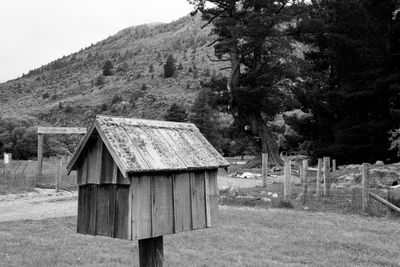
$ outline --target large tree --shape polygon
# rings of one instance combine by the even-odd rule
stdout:
[[[400,91],[400,16],[395,12],[400,1],[388,0],[315,0],[310,7],[310,11],[301,21],[298,28],[300,40],[308,44],[311,48],[305,57],[311,64],[305,76],[304,90],[297,92],[304,109],[313,115],[313,132],[308,131],[308,142],[311,152],[317,157],[328,155],[338,158],[342,163],[383,160],[392,156],[388,151],[388,131],[399,125]]]
[[[288,81],[296,71],[292,53],[292,44],[285,33],[293,19],[293,12],[297,12],[295,5],[302,1],[280,0],[188,0],[195,8],[195,12],[200,11],[204,20],[213,25],[212,32],[218,37],[213,43],[217,60],[228,61],[230,66],[230,73],[226,83],[227,97],[227,107],[237,123],[242,127],[248,129],[260,146],[263,153],[267,153],[274,163],[283,164],[278,152],[278,146],[268,124],[277,114],[285,109],[290,95],[287,90]]]

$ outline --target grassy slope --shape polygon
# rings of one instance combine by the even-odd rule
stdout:
[[[172,23],[154,26],[141,26],[128,28],[96,44],[37,69],[22,77],[0,85],[0,111],[5,115],[19,115],[28,114],[38,117],[49,124],[66,126],[75,125],[86,125],[88,120],[98,113],[160,119],[172,103],[178,102],[189,109],[192,103],[201,81],[209,78],[204,75],[206,68],[212,73],[220,68],[220,64],[211,64],[206,55],[213,55],[213,48],[205,45],[213,39],[209,34],[210,28],[201,29],[203,22],[197,17],[186,16]],[[183,69],[177,72],[176,77],[167,79],[162,77],[164,63],[168,54],[173,54],[178,63],[183,64]],[[133,94],[138,94],[143,83],[149,88],[140,96],[125,110],[111,107],[111,100],[114,95],[120,94],[123,101],[130,101]],[[115,75],[105,77],[105,84],[100,86],[95,84],[97,77],[101,75],[101,69],[107,58],[113,61]],[[198,74],[196,78],[189,70],[194,64],[197,68]],[[117,67],[123,64],[127,64],[126,70],[118,72]],[[100,110],[103,104],[108,105],[107,110]],[[148,72],[151,64],[154,68],[154,73]],[[73,107],[67,111],[66,106]],[[62,109],[58,108],[61,101]],[[47,99],[42,97],[48,95]]]
[[[326,213],[312,213],[273,209],[230,208],[221,207],[219,226],[211,229],[195,231],[164,237],[164,250],[167,266],[297,266],[301,265],[322,266],[397,266],[400,260],[398,250],[400,243],[398,237],[400,233],[400,222],[376,218]],[[137,243],[101,237],[82,236],[75,233],[75,217],[36,221],[25,221],[4,223],[0,224],[0,266],[138,266]]]

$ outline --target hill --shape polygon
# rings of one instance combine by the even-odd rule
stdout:
[[[2,116],[19,116],[28,115],[38,118],[41,124],[56,126],[87,126],[89,120],[96,114],[101,114],[152,119],[162,119],[167,109],[174,103],[178,103],[182,105],[188,110],[194,101],[195,96],[201,87],[200,83],[213,75],[217,75],[222,67],[221,63],[211,63],[207,56],[213,56],[213,48],[206,45],[214,39],[210,34],[210,27],[200,28],[204,24],[199,17],[186,16],[176,21],[166,24],[157,23],[127,28],[106,39],[70,55],[65,56],[39,68],[33,70],[19,78],[0,84],[0,109]],[[178,69],[174,77],[170,78],[163,78],[163,67],[169,54],[175,58]],[[103,76],[102,68],[108,59],[113,63],[112,76]]]

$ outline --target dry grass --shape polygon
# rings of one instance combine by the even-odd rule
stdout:
[[[18,193],[26,191],[30,191],[36,186],[48,188],[54,188],[56,169],[56,162],[46,159],[43,163],[43,175],[38,179],[36,178],[37,166],[37,161],[14,160],[6,171],[3,163],[0,163],[0,194],[13,193]],[[61,182],[61,187],[68,190],[77,190],[76,179],[76,174],[74,170],[69,176],[67,173],[66,166],[67,162],[63,162],[63,166]]]
[[[165,266],[298,266],[302,265],[321,266],[399,266],[400,258],[398,251],[400,244],[400,221],[351,215],[344,215],[328,213],[311,213],[288,210],[221,207],[219,225],[211,229],[195,231],[164,237]],[[138,266],[137,242],[133,242],[108,238],[79,235],[75,233],[75,217],[37,221],[25,221],[4,223],[0,224],[0,266]]]

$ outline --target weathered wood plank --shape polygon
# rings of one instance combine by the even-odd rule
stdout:
[[[77,232],[83,234],[87,234],[89,233],[88,228],[89,230],[89,214],[90,210],[89,209],[90,207],[88,199],[88,186],[86,185],[80,185],[78,190],[78,205],[77,226]]]
[[[195,179],[195,174],[194,172],[190,172],[189,174],[190,188],[190,198],[191,210],[190,208],[191,214],[191,228],[192,230],[196,229],[197,223],[196,218],[197,220],[196,212],[197,214],[196,207],[196,200]]]
[[[131,240],[132,240],[132,197],[132,188],[129,184],[128,202],[128,239]]]
[[[98,186],[96,185],[89,185],[88,189],[88,193],[89,213],[89,231],[88,231],[90,235],[96,235],[96,231],[97,203],[97,192]]]
[[[175,232],[185,231],[191,229],[191,220],[192,222],[191,215],[192,215],[191,210],[190,177],[188,173],[180,173],[174,175],[174,185],[173,189],[174,199],[174,212],[175,228]]]
[[[129,205],[128,203],[129,187],[125,185],[118,185],[116,186],[115,207],[115,226],[114,233],[116,238],[124,239],[128,239],[128,211]]]
[[[37,133],[42,134],[86,134],[87,130],[86,128],[70,127],[38,127]]]
[[[204,185],[205,205],[206,227],[211,227],[211,213],[210,202],[209,183],[209,172],[207,171],[205,172]]]
[[[88,159],[86,155],[86,151],[85,153],[84,151],[85,155],[82,159],[83,159],[82,161],[81,170],[82,168],[82,173],[81,184],[87,184],[88,178]]]
[[[140,177],[132,176],[131,179],[130,189],[132,201],[131,206],[131,230],[132,240],[136,240],[139,238],[140,230],[139,226],[140,224],[140,210],[141,206],[139,194],[139,181]]]
[[[205,171],[200,171],[202,172],[195,172],[195,196],[196,216],[196,225],[195,223],[196,229],[198,229],[206,228],[206,217],[205,196],[204,183],[205,175]]]
[[[215,226],[217,222],[218,212],[218,196],[217,177],[217,170],[210,170],[209,172],[208,170],[209,184],[209,188],[210,208],[210,213],[211,217],[212,225]]]
[[[174,233],[174,219],[173,198],[172,179],[171,175],[165,174],[167,175],[158,175],[153,178],[153,188],[154,192],[153,197],[154,202],[153,209],[153,227],[154,225],[153,233],[153,237],[170,234]]]
[[[151,225],[152,224],[151,217],[152,213],[151,206],[152,208],[151,193],[150,176],[140,176],[139,180],[138,197],[139,210],[138,217],[138,221],[140,222],[139,227],[138,239],[142,239],[151,237],[152,232]]]
[[[105,145],[103,143],[102,154],[102,162],[101,175],[100,179],[101,183],[113,183],[112,179],[113,177],[113,170],[114,162],[111,155],[108,151]]]
[[[97,208],[96,229],[96,234],[99,235],[114,237],[114,217],[115,211],[114,213],[115,205],[115,188],[110,185],[99,185],[98,188]]]

